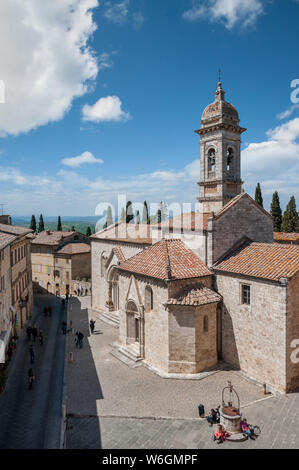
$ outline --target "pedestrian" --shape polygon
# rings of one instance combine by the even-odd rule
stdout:
[[[67,304],[68,302],[69,295],[67,292],[66,294],[66,300],[65,298],[66,302]]]
[[[63,297],[61,301],[62,302],[62,306],[65,307],[65,300]]]
[[[26,330],[26,332],[28,340],[29,342],[31,339],[32,329],[29,325]]]
[[[43,345],[43,333],[41,330],[39,334],[39,339],[40,345]]]
[[[84,336],[82,332],[79,332],[78,336],[79,348],[82,349],[83,347],[83,340]]]
[[[49,316],[53,315],[52,314],[52,306],[50,305],[47,310],[48,310]]]
[[[35,326],[32,328],[32,333],[34,343],[38,334],[37,328]]]
[[[31,343],[29,351],[30,355],[30,360],[31,364],[33,364],[35,360],[35,355],[33,347],[33,346]]]
[[[91,319],[90,322],[90,326],[91,332],[93,335],[94,331],[95,325],[95,320]]]
[[[65,334],[66,334],[67,327],[67,323],[64,321],[63,320],[61,324],[62,326],[62,333]]]
[[[85,291],[85,296],[89,295],[88,294],[88,288],[86,286]]]
[[[7,351],[8,361],[9,363],[13,354],[13,350],[11,346],[12,345],[9,345]]]
[[[77,332],[76,331],[74,339],[76,347],[77,349],[79,346],[79,338],[78,337],[79,333]]]
[[[47,306],[46,308],[45,306],[43,310],[44,316],[47,316],[47,312],[48,312]]]
[[[31,367],[28,371],[28,378],[29,386],[29,390],[32,390],[33,386],[33,383],[35,379],[34,372],[32,368]]]

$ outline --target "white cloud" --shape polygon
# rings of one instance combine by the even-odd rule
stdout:
[[[96,79],[98,68],[93,52],[88,45],[88,40],[97,27],[92,18],[92,9],[98,6],[98,0],[28,0],[0,0],[0,38],[1,78],[5,83],[5,104],[0,105],[0,135],[4,136],[8,134],[16,135],[22,132],[26,132],[39,126],[61,119],[70,108],[74,98],[81,96],[87,91],[89,81]]]
[[[299,109],[299,103],[295,104],[294,104],[288,108],[283,112],[278,114],[277,117],[278,119],[282,120],[291,116],[295,111]]]
[[[143,25],[145,21],[145,19],[144,15],[140,12],[136,12],[132,14],[133,18],[133,23],[135,30],[140,30]]]
[[[90,152],[86,151],[81,154],[81,155],[74,157],[62,159],[61,162],[64,165],[72,167],[79,167],[84,164],[102,164],[104,160],[98,159]]]
[[[245,182],[246,189],[250,187],[252,193],[257,182],[261,181],[263,192],[271,196],[276,189],[288,199],[293,193],[299,200],[299,118],[295,118],[274,129],[270,129],[267,133],[268,139],[262,142],[249,144],[242,153],[242,162],[243,178]]]
[[[124,0],[122,1],[117,3],[113,3],[110,1],[106,2],[107,9],[105,10],[104,17],[108,20],[113,23],[118,24],[122,23],[126,21],[129,10],[129,6],[130,0]]]
[[[258,0],[192,0],[192,7],[183,13],[183,19],[193,22],[203,18],[209,19],[212,22],[224,22],[225,26],[229,29],[233,27],[238,23],[240,23],[245,27],[254,24],[263,11],[262,1]]]
[[[85,121],[101,122],[106,121],[125,121],[131,118],[129,113],[124,112],[121,108],[122,103],[117,96],[108,96],[104,98],[100,98],[94,105],[84,105],[82,109],[83,119]]]
[[[99,70],[102,70],[113,67],[113,62],[110,54],[103,52],[105,53],[100,54],[99,59]]]

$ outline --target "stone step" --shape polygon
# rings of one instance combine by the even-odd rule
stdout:
[[[100,311],[101,310],[94,311],[96,310],[90,310],[91,313],[95,315],[97,315],[98,318],[106,323],[118,328],[119,326],[119,315],[114,312],[110,312],[102,310]]]
[[[140,348],[132,346],[128,347],[121,346],[119,343],[115,342],[109,346],[111,346],[111,354],[126,363],[130,362],[129,363],[128,365],[133,366],[141,365],[142,358],[140,356],[139,349]]]

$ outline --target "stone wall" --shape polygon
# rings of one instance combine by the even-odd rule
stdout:
[[[251,198],[246,194],[218,217],[220,218],[209,219],[208,224],[208,266],[211,267],[217,260],[237,243],[242,237],[246,236],[256,242],[273,242],[273,220],[266,213],[259,209]]]
[[[240,369],[253,378],[284,392],[286,387],[286,289],[276,282],[247,278],[240,276],[216,273],[217,290],[223,297],[222,334],[222,354],[225,361]],[[249,285],[251,293],[251,305],[241,305],[241,284]]]
[[[101,260],[102,254],[108,259],[113,248],[120,247],[126,259],[132,257],[143,249],[142,245],[135,244],[114,242],[99,239],[91,241],[91,267],[92,289],[92,308],[96,310],[106,310],[106,302],[108,298],[108,284],[105,275],[102,275],[101,268]]]
[[[91,279],[91,256],[90,252],[88,253],[83,253],[73,254],[72,257],[72,279],[74,280],[78,277],[82,278]]]
[[[287,315],[286,320],[287,324],[286,339],[286,357],[287,379],[287,383],[286,387],[287,391],[291,391],[299,387],[299,272],[292,278],[288,281],[287,290]],[[292,341],[296,342],[296,346],[291,347]],[[298,352],[296,354],[296,348]]]

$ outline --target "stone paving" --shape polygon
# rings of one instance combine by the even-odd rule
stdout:
[[[33,315],[30,324],[35,324],[38,330],[42,330],[44,335],[44,343],[42,347],[37,340],[29,343],[24,330],[18,341],[17,348],[8,370],[8,379],[5,390],[0,396],[0,449],[30,449],[59,448],[60,444],[61,412],[61,405],[63,378],[65,346],[65,336],[61,334],[61,322],[66,316],[66,310],[61,308],[61,302],[56,300],[53,296],[36,296]],[[28,370],[31,366],[34,371],[36,378],[32,391],[28,390]],[[44,306],[53,305],[52,317],[44,317],[42,313]],[[35,358],[35,363],[30,365],[29,348],[30,343],[34,344]]]
[[[110,354],[110,346],[117,338],[117,329],[103,322],[94,314],[90,313],[97,321],[94,335],[90,335],[88,323],[88,310],[90,298],[79,298],[74,297],[72,301],[72,309],[69,313],[69,318],[73,323],[74,331],[81,330],[85,336],[83,350],[76,350],[72,335],[67,338],[67,354],[73,352],[74,362],[67,365],[67,406],[68,422],[65,446],[69,449],[108,449],[167,448],[171,449],[234,448],[299,448],[299,435],[297,428],[299,421],[299,394],[264,397],[261,388],[241,376],[238,372],[223,370],[200,380],[185,380],[163,379],[144,367],[130,368]],[[251,422],[260,426],[262,430],[261,436],[255,441],[247,441],[239,444],[227,442],[219,446],[212,441],[212,430],[205,421],[198,418],[198,405],[203,402],[207,412],[211,407],[219,404],[222,389],[227,383],[230,379],[240,394],[243,414]]]

